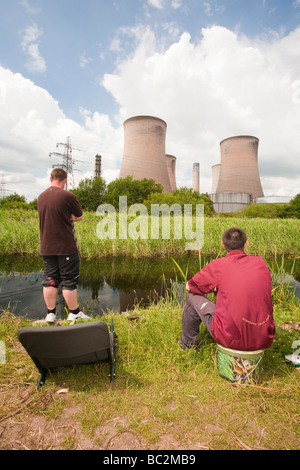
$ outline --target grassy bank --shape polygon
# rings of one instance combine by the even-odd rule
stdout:
[[[281,328],[282,323],[289,320],[300,321],[300,309],[298,303],[285,288],[276,288],[275,313],[277,335],[272,347],[264,353],[262,382],[253,386],[233,385],[219,376],[214,364],[215,354],[215,344],[201,325],[202,342],[199,351],[179,349],[178,344],[181,328],[181,308],[176,302],[167,299],[144,310],[137,308],[134,316],[108,315],[100,318],[108,323],[113,316],[118,340],[118,350],[116,366],[116,379],[113,385],[109,383],[107,364],[93,365],[61,369],[48,378],[45,386],[36,392],[35,387],[38,375],[32,362],[17,340],[17,329],[31,323],[5,312],[0,315],[0,339],[6,344],[6,364],[0,365],[0,449],[98,449],[102,450],[131,449],[170,450],[234,449],[300,449],[299,407],[300,397],[300,370],[285,362],[284,355],[292,353],[291,345],[294,340],[299,339],[299,332]]]
[[[247,250],[249,254],[268,256],[278,255],[299,256],[300,252],[300,219],[280,219],[212,218],[206,217],[204,223],[204,244],[201,250],[202,256],[217,256],[224,253],[220,245],[221,238],[223,231],[232,226],[239,226],[247,232],[249,243]],[[163,239],[161,235],[159,239],[151,239],[149,226],[149,238],[135,240],[129,237],[124,240],[118,238],[119,228],[118,219],[116,229],[117,237],[113,239],[99,239],[96,234],[99,217],[93,213],[85,213],[82,221],[76,224],[76,232],[82,257],[88,259],[112,256],[129,256],[133,258],[148,257],[178,256],[186,254],[186,242],[191,241],[184,238],[173,239],[171,226],[171,239]],[[39,255],[39,238],[38,217],[36,211],[13,210],[2,210],[0,216],[0,254],[18,254]],[[129,226],[132,221],[128,221]]]

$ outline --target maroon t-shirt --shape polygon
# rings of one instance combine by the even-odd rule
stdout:
[[[272,284],[270,272],[265,262],[261,257],[247,255],[241,250],[235,250],[228,253],[226,257],[214,260],[206,266],[189,281],[189,288],[192,293],[202,295],[211,292],[218,287],[215,312],[211,326],[211,332],[216,342],[228,348],[245,351],[264,349],[271,346],[276,332],[273,315],[272,292]]]
[[[71,214],[81,218],[82,210],[76,197],[73,193],[55,186],[51,186],[39,196],[37,202],[40,224],[40,252],[42,256],[69,255],[79,251],[73,222],[70,220]]]

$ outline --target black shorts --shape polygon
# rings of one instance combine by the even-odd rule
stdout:
[[[75,253],[70,255],[56,256],[43,256],[43,258],[45,269],[42,285],[45,287],[53,287],[58,288],[59,285],[61,285],[62,289],[69,290],[76,290],[78,285],[79,277],[80,261],[80,257],[79,253]]]

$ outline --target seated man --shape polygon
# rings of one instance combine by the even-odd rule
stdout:
[[[202,321],[210,334],[217,343],[227,348],[244,351],[253,351],[270,347],[275,336],[275,324],[273,316],[273,308],[271,292],[272,284],[270,272],[264,260],[260,257],[245,254],[244,249],[247,244],[247,238],[245,232],[239,228],[233,227],[224,232],[222,239],[222,246],[227,250],[227,256],[212,261],[193,277],[186,285],[188,291],[182,318],[182,334],[179,343],[182,348],[198,346],[199,342],[199,326]],[[204,294],[217,292],[216,304],[206,298]]]

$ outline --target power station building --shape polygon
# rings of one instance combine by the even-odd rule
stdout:
[[[259,174],[258,161],[258,152],[259,138],[247,135],[228,137],[220,142],[221,163],[212,166],[212,186],[210,195],[217,213],[228,212],[234,212],[264,196]],[[142,115],[129,118],[123,123],[124,133],[124,143],[123,158],[119,178],[125,178],[131,175],[135,180],[152,179],[157,183],[161,184],[165,193],[170,193],[176,190],[176,156],[166,154],[166,141],[167,123],[160,118]],[[193,190],[200,192],[200,163],[193,163]]]
[[[211,196],[216,212],[233,212],[240,209],[253,202],[264,195],[260,179],[258,164],[258,149],[259,139],[255,137],[243,135],[241,136],[236,136],[225,139],[220,142],[221,158],[221,163],[212,167],[212,185]]]
[[[124,144],[123,159],[119,178],[125,178],[131,175],[135,180],[140,180],[144,178],[152,179],[157,183],[161,184],[165,193],[170,193],[176,189],[176,157],[170,155],[166,155],[166,134],[167,126],[166,122],[159,118],[150,116],[138,116],[127,119],[124,123]]]

